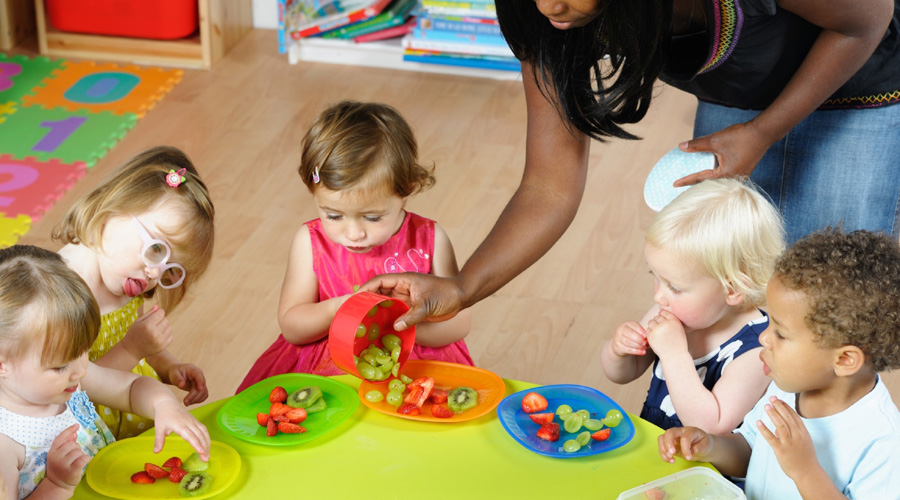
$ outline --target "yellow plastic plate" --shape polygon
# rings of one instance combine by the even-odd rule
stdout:
[[[195,451],[191,445],[176,435],[167,436],[162,452],[153,454],[154,436],[139,436],[118,441],[104,448],[90,461],[86,474],[87,484],[98,493],[114,498],[125,499],[184,499],[179,493],[179,484],[164,478],[152,484],[136,484],[131,482],[131,477],[135,472],[143,471],[145,462],[161,466],[168,458],[176,456],[184,460]],[[212,441],[207,472],[213,480],[211,489],[205,494],[195,496],[191,499],[199,499],[211,497],[226,490],[238,476],[241,466],[241,457],[234,448],[217,441]]]
[[[297,445],[320,437],[347,419],[360,405],[353,388],[333,379],[316,375],[291,373],[273,376],[263,380],[247,388],[223,405],[217,416],[218,425],[228,433],[240,439],[258,444],[273,446],[286,446]],[[266,436],[266,427],[258,425],[256,413],[269,413],[271,404],[268,399],[272,389],[278,386],[283,387],[289,394],[298,389],[309,386],[317,386],[322,390],[327,406],[325,410],[310,414],[300,425],[307,429],[306,433],[290,434],[279,433],[275,436]]]
[[[387,382],[373,383],[362,379],[358,392],[360,401],[369,408],[387,414],[407,419],[432,422],[453,423],[468,421],[482,416],[492,411],[504,397],[505,387],[503,381],[497,374],[481,368],[446,362],[426,360],[409,360],[403,366],[401,373],[413,379],[421,377],[431,377],[435,379],[435,388],[443,389],[448,391],[456,387],[463,386],[472,387],[478,394],[478,404],[473,408],[448,418],[437,418],[431,415],[432,402],[428,401],[424,404],[419,415],[397,414],[397,408],[388,404],[385,400],[375,403],[367,400],[364,395],[371,390],[380,390],[386,397],[388,390]]]

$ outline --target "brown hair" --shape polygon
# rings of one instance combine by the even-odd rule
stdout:
[[[302,141],[302,154],[298,174],[311,193],[320,185],[334,191],[353,189],[365,192],[386,188],[403,199],[434,184],[433,168],[425,168],[417,162],[417,144],[412,130],[397,110],[386,104],[342,101],[327,108],[315,119]],[[314,181],[318,166],[319,184]]]
[[[887,235],[861,230],[846,234],[839,228],[830,228],[803,238],[787,250],[776,262],[775,276],[788,288],[802,292],[806,296],[809,309],[804,320],[817,338],[817,344],[827,348],[853,344],[862,350],[877,372],[900,367],[900,244]]]
[[[82,355],[92,346],[98,334],[101,322],[98,304],[86,283],[68,267],[59,255],[53,252],[29,245],[19,245],[0,250],[0,349],[8,359],[18,359],[27,352],[31,345],[42,342],[41,363],[46,366],[68,362]]]
[[[205,271],[212,257],[214,241],[214,207],[206,186],[200,178],[197,170],[183,151],[171,146],[158,146],[143,151],[118,168],[96,188],[74,204],[53,232],[53,238],[67,243],[82,244],[93,249],[99,248],[106,223],[113,217],[135,215],[151,210],[163,201],[175,200],[185,224],[174,232],[162,234],[178,255],[179,263],[185,268],[186,276],[182,285],[172,289],[155,288],[144,294],[147,299],[156,294],[161,307],[169,311],[181,301],[191,285],[199,279]],[[178,171],[185,168],[185,181],[175,188],[166,184],[166,176],[171,170]]]

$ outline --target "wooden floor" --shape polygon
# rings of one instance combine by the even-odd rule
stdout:
[[[447,230],[463,263],[486,235],[518,183],[524,161],[526,117],[522,83],[312,63],[291,66],[277,51],[275,31],[256,30],[210,71],[186,70],[182,81],[19,241],[56,250],[59,245],[48,238],[52,227],[73,201],[131,155],[151,145],[170,144],[187,151],[210,187],[217,210],[215,257],[202,281],[170,316],[177,336],[170,349],[175,355],[205,369],[212,401],[232,394],[254,360],[278,336],[276,309],[290,242],[299,225],[316,216],[310,195],[296,176],[300,141],[311,118],[327,104],[344,98],[385,102],[398,108],[413,126],[420,145],[421,160],[436,163],[437,186],[411,200],[410,209],[436,220]],[[477,364],[504,377],[544,384],[571,383],[588,385],[605,392],[631,412],[638,412],[648,384],[648,376],[625,386],[614,385],[604,378],[599,362],[600,347],[622,321],[639,318],[651,304],[652,282],[642,255],[643,233],[654,215],[642,200],[643,181],[656,159],[691,135],[695,98],[661,84],[646,119],[629,130],[646,139],[636,142],[619,140],[593,146],[587,190],[580,211],[565,235],[544,258],[514,281],[473,308],[473,329],[466,341]],[[896,402],[900,402],[900,375],[886,376]],[[15,52],[35,53],[27,44]]]

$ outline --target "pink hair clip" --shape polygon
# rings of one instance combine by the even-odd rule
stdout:
[[[319,167],[317,164],[314,168],[313,177],[313,182],[317,185],[320,181],[319,171]]]
[[[169,186],[174,187],[178,187],[182,183],[186,181],[184,175],[186,172],[186,168],[182,168],[176,172],[175,170],[170,170],[166,177],[166,182]]]

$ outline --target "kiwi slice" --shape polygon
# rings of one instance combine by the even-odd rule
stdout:
[[[449,409],[455,413],[460,413],[472,408],[478,404],[478,396],[476,391],[469,387],[462,386],[452,389],[449,394],[447,402]]]
[[[310,386],[301,388],[288,395],[286,403],[289,407],[307,409],[322,397],[322,392],[320,388],[316,386]]]
[[[210,491],[213,480],[210,475],[203,471],[195,471],[191,472],[188,472],[182,479],[179,485],[179,492],[181,496],[188,497],[200,496]]]
[[[181,468],[186,471],[191,472],[196,472],[205,471],[208,467],[208,462],[204,462],[201,458],[198,453],[192,453],[182,464]]]
[[[306,408],[307,413],[310,414],[318,412],[326,409],[327,405],[324,397],[321,397],[315,402],[313,404]]]

